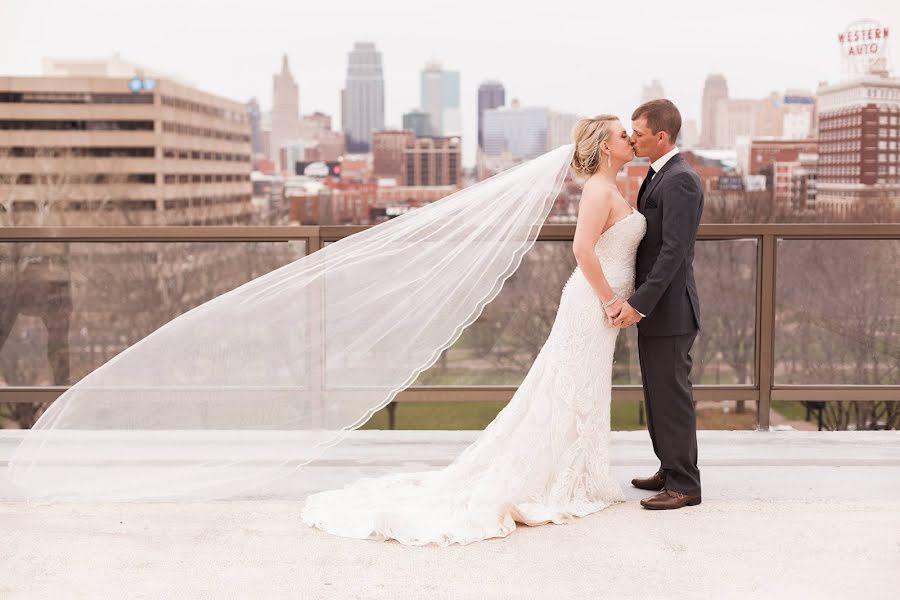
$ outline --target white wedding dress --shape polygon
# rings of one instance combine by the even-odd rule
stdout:
[[[304,523],[336,535],[361,539],[394,540],[409,545],[469,543],[510,534],[518,523],[533,525],[568,522],[626,500],[619,483],[612,478],[609,469],[611,378],[614,348],[620,330],[609,325],[595,293],[577,266],[563,288],[557,313],[548,338],[510,402],[484,430],[450,465],[438,470],[362,478],[338,489],[308,495],[300,516]],[[634,209],[601,235],[595,248],[608,282],[618,297],[627,298],[634,290],[636,250],[647,228],[644,216]]]

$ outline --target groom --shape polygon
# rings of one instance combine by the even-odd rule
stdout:
[[[696,424],[690,377],[692,360],[689,352],[699,329],[699,300],[693,273],[694,244],[704,202],[701,181],[674,145],[681,126],[681,114],[671,101],[660,99],[641,104],[632,115],[632,143],[636,155],[649,157],[650,168],[638,194],[638,209],[646,218],[647,228],[636,255],[636,289],[613,321],[618,326],[638,325],[638,346],[649,432],[655,452],[661,463],[659,470],[649,478],[631,480],[634,487],[660,492],[640,502],[646,509],[674,509],[701,503],[701,488],[697,457]]]

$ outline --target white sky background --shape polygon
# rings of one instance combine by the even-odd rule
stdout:
[[[257,96],[265,109],[271,108],[272,78],[285,51],[300,89],[300,109],[305,114],[318,109],[333,116],[335,129],[340,127],[339,94],[346,73],[347,55],[355,41],[372,40],[382,53],[386,92],[386,125],[400,126],[402,113],[419,105],[419,71],[431,56],[461,73],[465,165],[474,164],[477,123],[477,87],[485,78],[498,78],[507,88],[507,102],[516,97],[525,105],[544,105],[557,110],[589,115],[604,112],[619,114],[628,123],[644,82],[657,77],[685,117],[699,119],[703,81],[710,71],[725,74],[732,97],[759,97],[788,88],[815,89],[820,80],[836,81],[842,74],[837,36],[851,21],[868,16],[893,29],[888,58],[896,75],[900,29],[900,2],[873,0],[803,2],[762,0],[752,3],[705,0],[622,2],[526,2],[406,0],[274,1],[153,0],[149,2],[122,0],[0,0],[0,75],[40,75],[42,57],[69,58],[104,57],[119,51],[123,59],[179,76],[204,90],[242,101]]]

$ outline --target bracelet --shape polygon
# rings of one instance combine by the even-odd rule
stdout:
[[[604,303],[602,303],[602,308],[606,309],[620,299],[615,294],[610,300]]]

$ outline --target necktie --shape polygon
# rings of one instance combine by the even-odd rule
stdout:
[[[643,181],[639,190],[638,198],[638,202],[639,206],[640,206],[643,195],[651,180],[655,174],[655,170],[651,166],[648,171],[647,175]]]

